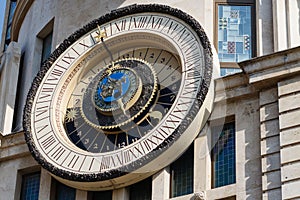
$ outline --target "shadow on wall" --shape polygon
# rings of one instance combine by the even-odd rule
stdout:
[[[259,108],[259,104],[257,100],[249,101],[241,101],[237,109],[243,112],[236,111],[236,142],[245,142],[244,152],[236,152],[236,157],[237,161],[236,166],[236,172],[237,174],[236,183],[242,185],[245,181],[245,193],[242,191],[237,191],[237,197],[242,196],[246,197],[245,199],[249,200],[256,199],[261,199],[261,190],[262,186],[261,171],[261,166],[260,143],[260,131]]]
[[[298,20],[299,28],[298,33],[300,36],[300,0],[297,0],[298,12]]]

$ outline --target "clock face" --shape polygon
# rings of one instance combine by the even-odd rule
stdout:
[[[210,48],[206,36],[198,23],[191,17],[180,11],[166,6],[154,5],[135,5],[117,10],[94,21],[70,37],[56,50],[45,64],[35,80],[28,96],[24,118],[25,136],[31,152],[38,162],[56,176],[74,182],[98,182],[102,188],[109,187],[105,181],[113,178],[118,185],[126,184],[122,177],[130,176],[134,180],[134,172],[149,165],[164,157],[168,157],[167,150],[173,147],[175,142],[191,143],[197,133],[190,134],[187,130],[193,123],[197,124],[194,119],[200,111],[210,83],[212,68]],[[186,149],[178,147],[177,154],[173,160]],[[169,157],[162,167],[173,161]]]

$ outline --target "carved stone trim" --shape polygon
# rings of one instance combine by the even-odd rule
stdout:
[[[12,23],[11,34],[11,40],[13,41],[17,41],[18,39],[20,29],[24,19],[29,9],[34,1],[35,0],[20,0],[22,1],[18,1],[15,11]]]
[[[205,192],[203,191],[199,192],[194,193],[193,198],[192,196],[191,200],[205,200],[206,198]]]

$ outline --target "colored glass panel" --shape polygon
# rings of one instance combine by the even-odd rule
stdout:
[[[248,5],[243,6],[223,5],[218,5],[218,53],[220,62],[238,62],[252,58],[252,21],[251,12],[252,6]]]

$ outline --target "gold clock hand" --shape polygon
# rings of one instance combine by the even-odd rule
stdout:
[[[104,38],[108,37],[107,36],[107,34],[105,30],[101,30],[99,25],[97,26],[98,30],[96,38],[97,42],[100,42],[100,39],[104,47],[108,53],[110,57],[112,65],[112,69],[114,66],[113,57],[111,52],[104,41]]]

